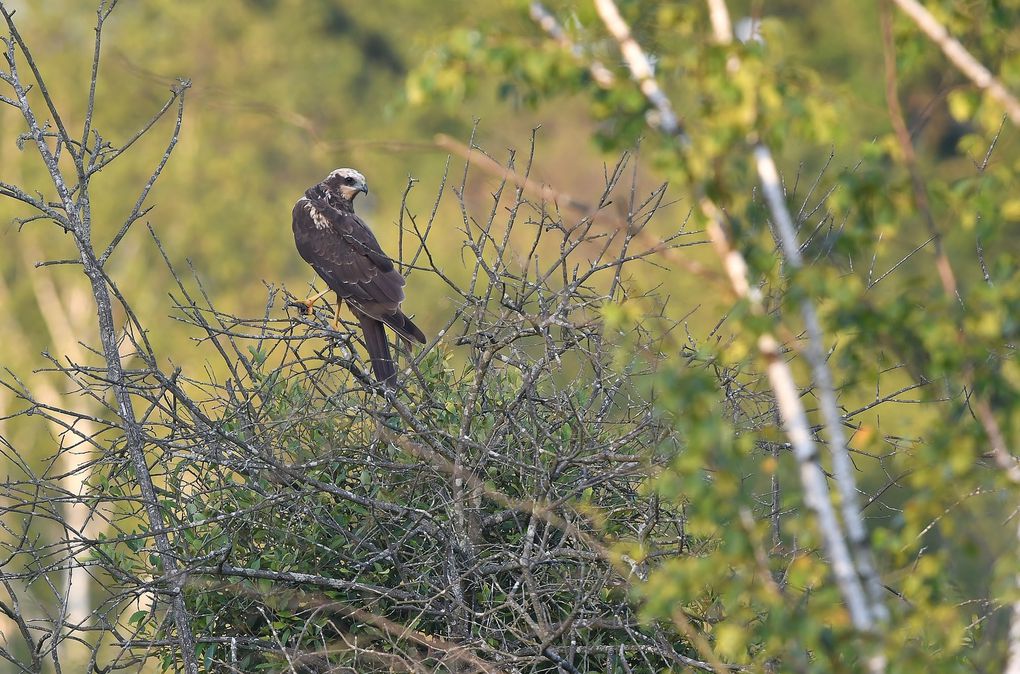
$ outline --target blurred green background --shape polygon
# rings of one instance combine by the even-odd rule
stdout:
[[[269,283],[303,297],[317,278],[294,250],[290,210],[305,189],[339,166],[354,166],[366,174],[372,193],[358,201],[359,214],[375,229],[386,250],[396,257],[401,197],[411,176],[419,181],[408,197],[408,209],[424,222],[435,200],[450,152],[434,144],[436,133],[467,143],[477,118],[477,143],[502,162],[512,147],[527,154],[532,127],[541,126],[534,177],[591,202],[599,196],[604,158],[594,146],[583,110],[567,99],[537,108],[509,104],[484,89],[464,105],[439,102],[411,105],[405,94],[408,75],[452,29],[517,24],[521,30],[533,30],[524,5],[513,2],[399,2],[357,3],[334,0],[217,0],[121,2],[106,27],[94,127],[115,145],[123,143],[163,105],[178,77],[191,79],[179,144],[146,203],[156,207],[129,232],[108,266],[160,354],[186,367],[203,368],[205,354],[188,342],[195,334],[173,319],[169,295],[176,287],[144,225],[150,224],[191,287],[189,261],[218,309],[239,316],[262,316]],[[94,314],[87,288],[77,266],[34,267],[35,262],[74,257],[73,244],[50,224],[32,223],[21,229],[10,220],[27,212],[6,200],[0,206],[0,301],[7,314],[0,326],[0,359],[44,399],[57,403],[69,401],[66,381],[32,371],[43,366],[42,351],[91,363],[91,356],[79,343],[95,344]],[[77,0],[14,3],[20,30],[32,48],[64,119],[73,127],[81,127],[93,44],[94,3]],[[115,235],[165,149],[174,121],[171,113],[133,148],[93,179],[94,239],[101,247]],[[7,106],[0,113],[0,180],[52,193],[36,154],[17,147],[25,122]],[[462,219],[453,194],[447,191],[430,241],[450,275],[458,277]],[[439,329],[453,310],[452,294],[434,279],[421,278],[409,293],[405,310],[430,313],[418,321],[429,334]],[[56,438],[40,436],[40,424],[0,423],[0,431],[26,454],[49,455]],[[464,198],[488,208],[497,177],[474,171]],[[20,407],[10,392],[0,388],[0,417]],[[459,182],[464,160],[455,156],[450,164],[451,186]]]
[[[160,352],[183,365],[202,365],[203,352],[187,347],[190,333],[169,316],[174,285],[145,229],[149,222],[182,272],[190,261],[219,310],[241,316],[262,315],[268,283],[302,296],[316,278],[293,249],[289,211],[303,190],[337,166],[355,166],[366,175],[373,192],[357,206],[394,256],[401,197],[411,176],[419,180],[408,199],[409,210],[424,219],[431,209],[450,152],[434,142],[438,133],[466,143],[478,119],[476,143],[502,162],[511,147],[527,155],[531,130],[540,126],[533,177],[590,204],[600,195],[605,165],[617,161],[618,149],[604,153],[592,138],[600,129],[582,98],[566,95],[533,101],[528,89],[514,84],[545,67],[544,62],[508,61],[505,77],[491,77],[486,68],[444,61],[445,53],[485,39],[488,48],[532,43],[536,57],[558,50],[528,17],[528,2],[514,1],[424,3],[410,0],[367,3],[338,0],[148,0],[120,3],[106,28],[95,127],[115,145],[124,141],[162,105],[178,77],[191,79],[180,143],[147,202],[156,207],[133,228],[114,255],[110,268]],[[869,143],[889,146],[877,11],[872,4],[786,2],[730,3],[734,19],[750,13],[775,18],[771,48],[820,73],[813,96],[831,99],[838,110],[825,140],[789,138],[781,159],[788,174],[802,173],[805,183],[833,150],[835,170],[855,164]],[[91,303],[77,267],[32,267],[36,261],[72,257],[72,244],[48,223],[29,224],[20,231],[10,218],[25,213],[10,202],[0,202],[0,300],[8,317],[0,325],[0,361],[51,396],[62,396],[67,385],[33,376],[41,350],[89,360],[77,342],[94,343]],[[95,17],[94,3],[82,0],[37,0],[11,3],[66,121],[78,127],[85,103]],[[901,75],[902,98],[926,169],[943,176],[974,170],[972,161],[955,143],[968,130],[948,114],[947,97],[961,81],[931,52]],[[104,243],[116,233],[165,147],[174,123],[169,115],[131,151],[93,180],[95,240]],[[25,127],[16,110],[0,108],[0,170],[3,181],[48,189],[35,153],[21,152],[16,140]],[[698,280],[648,267],[647,288],[668,280],[672,314],[682,317],[697,305],[704,309],[691,320],[714,324],[719,306]],[[431,241],[449,274],[457,277],[462,223],[453,193],[446,192]],[[452,310],[452,296],[434,280],[421,279],[409,294],[405,308],[413,313],[436,308],[421,320],[426,331],[436,331]],[[650,50],[670,49],[659,26],[678,5],[646,3],[633,29]],[[924,228],[919,221],[885,233],[889,261],[923,241]],[[548,4],[571,30],[598,25],[590,3],[558,2]],[[676,192],[651,227],[662,236],[679,229],[692,204]],[[497,178],[476,170],[469,177],[465,198],[476,207],[487,208]],[[619,57],[602,33],[591,34],[595,53],[621,74]],[[642,158],[641,183],[650,187],[665,179]],[[714,255],[705,247],[685,249],[685,256],[711,263]],[[679,85],[671,92],[683,112],[682,77],[667,78]],[[15,401],[0,389],[0,413],[9,413]],[[464,159],[454,155],[450,173],[459,181]],[[971,234],[956,243],[950,245],[973,251]],[[51,441],[21,437],[21,442],[45,448]],[[976,264],[961,272],[974,277]]]

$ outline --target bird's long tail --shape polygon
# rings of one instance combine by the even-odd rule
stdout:
[[[427,340],[424,334],[408,317],[399,310],[391,313],[382,315],[380,318],[404,339],[409,341],[413,340],[424,344]]]
[[[391,356],[383,322],[359,312],[358,316],[363,332],[366,346],[376,380],[391,386],[395,384],[396,378],[396,366]]]

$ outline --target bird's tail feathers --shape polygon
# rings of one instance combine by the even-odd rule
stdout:
[[[410,341],[412,340],[417,341],[423,344],[427,341],[424,334],[406,315],[399,311],[381,316],[381,320],[389,326],[403,338]]]
[[[384,328],[383,323],[376,319],[359,312],[359,318],[374,375],[378,381],[392,386],[396,380],[396,367],[391,355]]]

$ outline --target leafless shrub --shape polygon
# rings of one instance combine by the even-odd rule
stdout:
[[[440,258],[427,245],[434,224],[409,217],[407,237],[417,242],[404,265],[411,275],[433,274],[444,280],[458,305],[445,330],[422,351],[408,356],[397,393],[375,388],[361,359],[357,331],[333,333],[324,319],[268,318],[283,301],[271,290],[265,318],[245,321],[219,312],[180,283],[180,315],[220,353],[222,377],[195,379],[152,366],[134,393],[152,410],[147,436],[168,492],[183,495],[169,519],[186,562],[186,591],[195,614],[220,616],[197,640],[221,646],[210,657],[242,670],[269,652],[296,669],[348,665],[358,670],[397,668],[522,670],[538,662],[587,669],[628,648],[654,668],[685,659],[663,636],[642,628],[623,598],[628,577],[645,573],[636,560],[614,564],[606,542],[619,539],[647,542],[657,555],[677,554],[684,544],[682,517],[637,494],[652,462],[673,440],[635,378],[656,362],[656,343],[645,336],[632,373],[614,366],[617,350],[606,341],[598,310],[625,290],[622,268],[647,256],[629,242],[647,224],[664,195],[661,187],[643,203],[628,203],[628,227],[606,233],[595,214],[572,223],[502,181],[485,216],[476,218],[464,198],[467,171],[452,192],[463,213],[466,282],[454,281],[448,254]],[[625,159],[611,173],[598,209],[606,208],[624,175]],[[143,622],[141,633],[126,644],[168,643],[154,624]],[[418,633],[456,645],[458,650],[405,637]],[[468,361],[464,369],[448,366],[450,356]]]
[[[479,215],[465,197],[469,165],[454,188],[444,178],[436,201],[451,193],[461,209],[464,244],[459,258],[429,248],[437,208],[423,223],[405,208],[399,260],[406,274],[440,278],[457,308],[428,348],[405,355],[399,390],[380,390],[368,375],[355,332],[336,333],[323,318],[287,315],[285,295],[271,287],[263,317],[241,318],[221,313],[199,280],[179,276],[153,229],[149,229],[178,285],[176,315],[213,356],[201,375],[163,364],[105,264],[126,233],[147,211],[145,199],[170,157],[182,122],[185,81],[136,136],[115,147],[90,127],[95,101],[91,92],[80,141],[68,131],[8,10],[0,5],[10,31],[2,77],[12,93],[2,100],[24,116],[30,141],[47,168],[55,198],[3,183],[1,192],[35,210],[26,221],[49,220],[74,237],[80,258],[63,263],[80,265],[94,296],[101,348],[81,359],[51,357],[45,367],[62,375],[91,411],[48,405],[11,374],[3,383],[21,403],[16,416],[37,416],[62,429],[60,448],[45,466],[34,465],[5,440],[3,452],[12,472],[3,486],[3,615],[9,625],[0,653],[18,671],[60,670],[86,658],[89,669],[130,669],[155,656],[169,669],[248,671],[259,663],[294,671],[487,671],[586,670],[623,657],[647,672],[678,663],[705,667],[655,627],[642,626],[625,599],[627,584],[662,557],[680,553],[685,543],[682,513],[639,494],[639,485],[677,439],[656,419],[641,376],[656,365],[659,346],[646,330],[628,338],[641,351],[621,368],[617,335],[605,335],[601,307],[630,293],[625,269],[686,240],[677,238],[649,245],[645,227],[663,202],[664,186],[639,201],[625,178],[628,156],[609,172],[599,202],[581,216],[564,217],[545,191],[531,201],[530,156],[519,171],[512,156],[487,211]],[[117,235],[103,246],[93,243],[90,215],[91,179],[164,116],[177,113],[170,141]],[[617,540],[634,540],[651,553],[640,561],[608,551]],[[96,78],[102,27],[115,3],[101,3],[97,16]],[[70,606],[80,584],[90,587],[84,610]]]

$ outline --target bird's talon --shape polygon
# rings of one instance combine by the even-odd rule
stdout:
[[[294,308],[299,310],[301,315],[310,316],[314,313],[313,308],[314,310],[313,304],[311,304],[306,301],[292,301],[285,305],[289,308]]]

